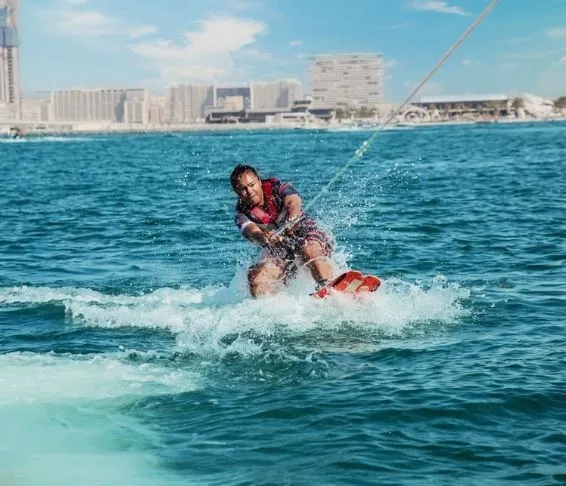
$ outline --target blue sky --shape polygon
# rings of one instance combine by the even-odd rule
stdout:
[[[160,94],[172,83],[215,81],[222,84],[298,77],[308,90],[308,57],[320,53],[359,52],[381,52],[386,60],[386,99],[391,102],[400,102],[490,1],[482,0],[159,0],[20,0],[21,72],[24,92],[77,87],[148,87],[152,93]],[[501,0],[492,14],[428,84],[421,94],[508,93],[529,92],[555,98],[566,93],[566,0]]]

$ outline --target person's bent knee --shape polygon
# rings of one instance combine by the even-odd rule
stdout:
[[[251,268],[248,274],[248,279],[250,291],[253,297],[275,293],[283,275],[282,271],[276,264],[269,262],[267,262]]]
[[[327,255],[321,243],[317,241],[308,241],[303,248],[303,256],[306,260],[310,260],[328,256]]]

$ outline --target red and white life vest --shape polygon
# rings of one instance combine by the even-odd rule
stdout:
[[[249,211],[249,214],[254,221],[261,227],[265,227],[273,225],[278,228],[283,221],[284,221],[286,212],[284,208],[279,209],[279,205],[273,192],[273,187],[274,183],[278,179],[270,179],[262,180],[262,187],[264,202],[264,208],[257,206],[253,208]]]

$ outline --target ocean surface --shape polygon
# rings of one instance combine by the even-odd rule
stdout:
[[[227,179],[235,163],[250,162],[264,175],[293,182],[307,204],[315,198],[371,132],[283,131],[38,137],[0,143],[0,486],[246,485],[565,484],[566,475],[566,123],[537,124],[430,127],[384,131],[364,158],[357,161],[309,210],[336,239],[335,269],[354,268],[383,278],[379,291],[357,301],[340,295],[320,302],[308,296],[314,282],[304,273],[280,294],[252,301],[246,286],[246,269],[258,252],[238,234],[233,221],[235,198]]]

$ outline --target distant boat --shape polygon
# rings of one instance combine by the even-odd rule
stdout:
[[[11,127],[10,130],[9,134],[9,138],[14,139],[18,139],[23,138],[24,134],[23,129],[22,131],[21,127]]]

